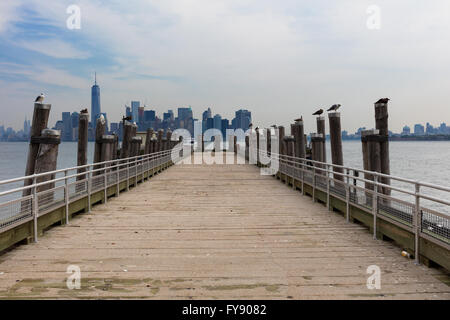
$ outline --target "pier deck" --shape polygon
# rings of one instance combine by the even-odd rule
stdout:
[[[368,299],[450,299],[450,287],[441,280],[448,281],[448,276],[439,270],[415,265],[413,261],[400,256],[401,249],[385,241],[374,240],[365,227],[352,223],[346,223],[345,219],[281,183],[270,176],[261,176],[257,167],[249,165],[176,165],[116,198],[109,199],[107,204],[95,206],[90,214],[81,214],[73,218],[69,225],[52,228],[36,243],[20,246],[0,256],[0,298],[139,298],[162,299]],[[81,290],[69,290],[66,286],[68,265],[78,265],[81,270]],[[369,290],[366,285],[368,275],[366,270],[371,264],[381,267],[381,290]]]

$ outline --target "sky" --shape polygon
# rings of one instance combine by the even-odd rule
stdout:
[[[221,1],[215,0],[116,1],[112,0],[1,0],[0,8],[0,125],[22,128],[24,117],[31,118],[34,98],[43,91],[52,106],[50,124],[61,118],[61,112],[90,108],[90,93],[95,71],[101,90],[101,112],[107,112],[109,121],[117,122],[124,113],[124,105],[138,99],[160,114],[168,109],[191,106],[198,119],[207,107],[231,120],[236,109],[245,108],[252,111],[253,123],[263,128],[274,124],[288,126],[296,118],[303,115],[306,132],[315,132],[314,110],[341,103],[342,128],[352,132],[361,127],[375,127],[373,103],[380,98],[389,97],[389,129],[399,132],[405,124],[450,122],[449,94],[450,90],[450,1],[446,0],[339,0],[294,1],[238,0]],[[68,28],[68,22],[74,22],[67,10],[73,4],[80,9],[80,28]]]

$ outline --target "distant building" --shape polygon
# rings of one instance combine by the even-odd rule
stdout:
[[[210,108],[209,109],[209,106],[207,110],[203,112],[202,117],[202,121],[206,121],[206,119],[211,118],[212,118],[212,112]]]
[[[222,134],[224,141],[226,138],[226,130],[229,129],[229,120],[227,119],[222,119],[221,122],[221,128]]]
[[[132,121],[138,123],[139,121],[139,112],[140,102],[138,101],[131,101],[131,111]]]
[[[131,109],[130,107],[125,105],[125,110],[126,108],[125,114],[126,112],[126,117],[131,117],[132,115]]]
[[[62,112],[62,121],[61,140],[64,141],[71,141],[73,140],[72,133],[73,135],[72,124],[71,116],[70,112]]]
[[[424,126],[420,124],[415,124],[414,127],[414,135],[424,135]]]
[[[144,122],[148,122],[155,121],[156,117],[156,114],[154,110],[145,110],[144,113]]]
[[[410,135],[411,132],[410,127],[405,125],[403,128],[402,133],[402,135]]]
[[[112,122],[110,125],[110,133],[113,134],[119,135],[120,127],[119,123]]]
[[[426,132],[424,132],[428,135],[435,134],[435,130],[433,126],[429,123],[427,121],[426,126]]]
[[[96,73],[95,76],[95,82],[91,90],[91,123],[92,127],[95,127],[96,121],[96,120],[99,116],[101,114],[100,95],[100,88],[97,84],[96,79]]]
[[[360,127],[360,129],[359,127],[355,133],[356,136],[361,136],[361,132],[367,129],[365,128],[367,127]]]
[[[214,128],[219,130],[222,131],[222,119],[221,115],[217,114],[216,114],[213,119],[214,119]]]
[[[235,117],[232,121],[233,127],[233,129],[243,129],[244,131],[248,130],[249,126],[251,122],[251,112],[247,110],[243,109],[239,110],[235,112]]]

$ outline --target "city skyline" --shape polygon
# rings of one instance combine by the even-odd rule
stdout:
[[[306,132],[314,132],[315,122],[310,115],[319,107],[326,108],[335,103],[342,103],[342,126],[351,132],[362,126],[372,127],[373,103],[381,97],[390,97],[390,129],[399,133],[405,123],[415,124],[426,120],[433,123],[450,118],[450,110],[447,106],[447,89],[450,85],[447,73],[450,45],[442,41],[450,32],[448,17],[450,2],[441,0],[426,5],[418,1],[379,1],[380,28],[368,28],[367,22],[371,15],[367,11],[372,1],[345,1],[337,3],[323,0],[313,3],[253,1],[242,3],[235,1],[158,2],[154,1],[133,1],[125,4],[82,0],[78,2],[81,12],[81,29],[67,29],[67,10],[72,1],[19,0],[2,2],[0,13],[0,96],[4,122],[15,127],[21,126],[24,113],[31,117],[32,101],[40,92],[44,92],[53,109],[50,120],[53,124],[62,111],[82,109],[90,105],[89,87],[96,71],[102,86],[101,108],[111,119],[120,117],[122,107],[132,97],[160,112],[172,106],[191,105],[195,114],[200,114],[205,106],[212,106],[218,114],[230,114],[237,105],[254,111],[254,122],[265,127],[275,124],[287,126],[294,119],[303,114]]]

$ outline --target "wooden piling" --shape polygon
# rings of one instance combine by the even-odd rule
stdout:
[[[77,157],[77,166],[82,166],[87,164],[88,133],[89,115],[87,109],[81,111],[79,115],[78,134]],[[87,177],[84,175],[79,175],[75,180],[83,180]],[[86,168],[77,169],[77,173],[82,173],[86,171]]]
[[[140,150],[141,148],[142,138],[140,137],[133,136],[131,142],[131,157],[135,157],[139,155],[140,155]]]
[[[57,130],[48,129],[44,129],[41,134],[42,135],[36,139],[40,142],[35,165],[35,173],[38,174],[42,173],[56,170],[57,164],[58,149],[60,142],[60,132]],[[39,177],[36,179],[36,183],[40,183],[51,180],[55,179],[55,173]],[[40,192],[51,189],[55,187],[55,183],[54,182],[46,184],[37,187],[37,192]],[[42,205],[42,202],[47,202],[51,203],[53,199],[53,193],[49,193],[39,199]]]
[[[114,133],[114,135],[113,133],[114,139],[112,151],[112,158],[113,160],[118,159],[118,145],[119,141],[118,139],[118,135]]]
[[[152,128],[148,128],[146,132],[146,136],[145,147],[144,154],[147,154],[151,153],[150,149],[151,139],[153,135],[154,130]]]
[[[381,164],[380,141],[380,136],[377,134],[373,134],[371,135],[367,135],[366,137],[367,143],[368,163],[368,167],[369,171],[381,172]],[[374,186],[373,184],[369,184],[369,188],[370,190],[374,190]],[[373,175],[369,175],[369,180],[374,180],[374,176]],[[381,190],[380,188],[379,193]]]
[[[323,149],[324,139],[322,134],[320,133],[311,133],[311,137],[312,155],[312,160],[318,161],[320,162],[324,162]],[[324,168],[324,165],[320,164],[314,164],[314,166],[320,168]],[[316,173],[325,175],[325,172],[319,169]]]
[[[39,143],[33,141],[33,137],[39,137],[43,129],[47,128],[49,115],[51,108],[51,104],[47,104],[35,103],[34,108],[31,130],[29,147],[26,167],[25,172],[25,176],[32,175],[35,173],[35,165],[38,152],[39,148]],[[24,182],[24,186],[27,186],[33,183],[33,179],[26,179]],[[26,189],[22,191],[24,196],[30,195],[32,191],[31,189]]]
[[[77,158],[77,166],[83,166],[87,164],[88,133],[89,115],[86,109],[81,111],[79,116],[78,133]],[[76,185],[76,191],[81,192],[87,189],[87,182],[81,182]],[[86,179],[86,175],[85,174],[81,175],[77,175],[76,180],[78,181]],[[78,174],[88,171],[87,168],[80,168],[76,170]]]
[[[169,128],[166,133],[166,150],[171,150],[172,148],[172,140],[171,142],[172,136],[172,132]]]
[[[389,141],[388,137],[389,133],[388,128],[388,103],[375,103],[375,113],[376,127],[379,131],[380,137],[380,167],[381,173],[389,175],[390,173],[389,145]],[[380,182],[384,184],[390,185],[390,179],[385,177],[381,177]],[[387,187],[382,189],[382,193],[387,195],[391,195],[391,190]]]
[[[102,144],[101,142],[102,147],[101,154],[101,158],[100,162],[108,161],[113,160],[113,154],[114,142],[115,138],[114,135],[103,135],[102,138]]]
[[[322,145],[322,149],[323,158],[322,162],[326,162],[326,147],[325,142],[326,138],[325,125],[325,117],[321,116],[318,116],[316,120],[317,120],[317,133],[322,134],[324,141]]]
[[[271,128],[266,128],[266,153],[268,157],[270,156],[271,152],[271,141],[272,135]]]
[[[94,152],[94,163],[95,163],[101,162],[102,154],[101,156],[102,148],[102,138],[105,133],[106,121],[102,114],[96,121],[96,128]],[[97,171],[92,175],[97,175],[101,174],[101,171]],[[98,169],[102,166],[94,166],[94,170]]]
[[[133,128],[131,123],[127,121],[124,122],[123,135],[121,151],[121,158],[124,159],[130,157],[131,147],[131,141]]]
[[[278,127],[279,139],[279,154],[282,155],[286,154],[286,149],[284,141],[285,131],[285,130],[284,126],[280,126]]]
[[[249,142],[250,138],[249,133],[245,137],[245,159],[248,160],[249,160]]]
[[[363,156],[363,169],[367,171],[370,171],[369,159],[368,140],[368,136],[374,135],[378,134],[379,131],[375,129],[371,129],[369,130],[365,130],[361,131],[362,154]],[[371,180],[371,175],[367,173],[364,173],[364,179],[367,180]],[[373,186],[369,182],[365,182],[365,189],[369,189]]]
[[[343,165],[342,137],[341,129],[340,112],[331,112],[327,115],[329,116],[330,135],[331,153],[332,163],[336,165]],[[344,173],[343,168],[333,167],[333,171],[339,173]],[[334,174],[334,179],[344,181],[344,177],[338,174]]]
[[[286,147],[286,155],[291,157],[295,156],[295,146],[294,144],[295,140],[293,136],[286,136],[285,135],[284,140]],[[293,161],[293,159],[288,159],[288,161]]]
[[[165,130],[161,129],[159,131],[158,129],[157,142],[157,152],[163,151],[163,147],[162,143],[164,131]]]
[[[305,158],[306,156],[306,152],[304,134],[304,126],[303,121],[297,121],[293,124],[291,124],[291,134],[293,135],[295,143],[294,147],[295,151],[295,157],[300,158]]]

